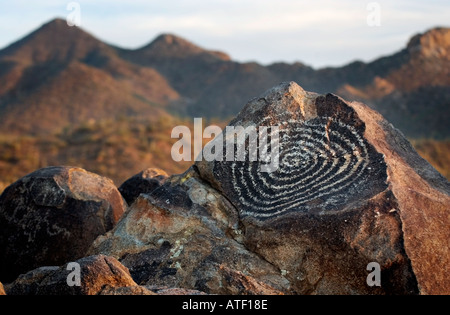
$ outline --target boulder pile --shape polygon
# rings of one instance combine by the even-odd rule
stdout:
[[[231,138],[244,140],[234,145],[235,153],[243,147],[243,158],[228,154],[230,136],[225,133],[208,144],[204,149],[225,154],[224,158],[198,161],[182,174],[167,176],[164,171],[152,169],[138,174],[116,189],[110,181],[80,169],[63,167],[42,169],[23,178],[6,189],[0,199],[0,276],[7,294],[232,294],[450,294],[450,282],[446,272],[450,263],[450,214],[450,183],[416,153],[405,137],[378,113],[361,103],[348,102],[333,94],[321,95],[305,91],[293,81],[272,88],[249,102],[229,124],[236,132]],[[270,159],[254,159],[249,142],[253,140],[249,127],[265,131],[264,137],[259,133],[255,152],[270,152]],[[69,262],[75,262],[80,266],[81,282],[80,286],[68,286]],[[276,167],[267,170],[269,164]]]

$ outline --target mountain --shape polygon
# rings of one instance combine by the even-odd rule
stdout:
[[[435,28],[425,33],[414,36],[402,51],[392,56],[380,59],[367,65],[367,69],[373,68],[373,75],[370,82],[348,84],[339,87],[336,92],[350,99],[358,99],[367,103],[384,115],[397,127],[410,137],[417,138],[422,137],[445,138],[450,136],[450,112],[449,108],[450,102],[450,28]],[[396,64],[386,68],[386,63],[394,60],[399,60]]]
[[[232,59],[226,54],[219,51],[206,50],[184,39],[173,34],[162,34],[149,44],[137,50],[133,51],[138,58],[140,57],[143,62],[150,59],[163,61],[168,59],[192,60],[196,58],[213,61],[218,60],[229,61]]]
[[[413,37],[404,49],[389,56],[382,57],[368,63],[356,61],[344,66],[315,69],[299,62],[293,64],[277,63],[267,66],[254,63],[240,63],[232,61],[227,55],[202,49],[174,35],[162,35],[145,47],[135,50],[120,50],[120,56],[132,63],[154,68],[163,75],[174,89],[187,99],[183,102],[170,107],[180,115],[226,118],[236,114],[247,101],[259,93],[282,81],[295,81],[305,88],[321,93],[333,92],[352,100],[363,101],[382,113],[386,118],[410,137],[422,137],[445,138],[450,136],[449,114],[450,94],[450,29],[441,27],[433,29]]]
[[[302,63],[276,63],[266,66],[256,63],[242,63],[234,61],[226,53],[205,49],[173,34],[163,34],[141,48],[133,50],[120,48],[103,42],[80,28],[67,26],[66,20],[54,19],[35,31],[0,51],[0,190],[35,169],[51,165],[69,165],[78,166],[111,178],[119,185],[126,179],[148,167],[162,167],[169,173],[181,173],[187,165],[173,162],[170,155],[172,144],[177,140],[170,137],[171,129],[177,125],[192,126],[192,117],[216,118],[211,121],[224,127],[231,117],[236,115],[247,101],[282,81],[295,81],[305,89],[321,93],[335,93],[349,100],[362,101],[380,112],[409,138],[422,155],[428,159],[440,172],[450,178],[450,138],[450,28],[434,28],[412,37],[403,50],[367,63],[356,61],[341,67],[314,68]]]
[[[203,48],[173,34],[164,34],[139,49],[129,50],[106,44],[77,27],[69,27],[63,19],[55,19],[24,38],[0,51],[0,131],[33,134],[49,133],[90,119],[97,120],[122,116],[154,117],[174,113],[180,116],[228,118],[238,113],[243,104],[261,92],[283,81],[295,81],[306,89],[322,93],[335,93],[348,99],[362,101],[380,112],[409,137],[420,137],[445,138],[450,136],[450,46],[450,28],[439,27],[414,36],[404,49],[394,54],[380,58],[368,63],[356,61],[344,66],[316,69],[301,63],[277,63],[267,66],[256,63],[236,63],[225,53]]]
[[[225,118],[235,114],[246,101],[266,88],[273,85],[273,74],[266,68],[255,63],[242,64],[231,60],[225,53],[203,49],[177,36],[165,34],[158,37],[148,45],[136,50],[121,50],[121,56],[132,63],[152,67],[162,74],[175,89],[185,98],[185,103],[171,108],[178,114],[198,117],[203,116]]]
[[[156,116],[167,115],[164,107],[172,101],[177,100],[180,96],[157,71],[149,67],[134,65],[120,58],[115,48],[102,42],[79,28],[68,26],[64,20],[55,19],[19,41],[0,51],[0,131],[24,134],[37,134],[54,132],[70,125],[77,124],[91,119],[95,120],[123,116]]]

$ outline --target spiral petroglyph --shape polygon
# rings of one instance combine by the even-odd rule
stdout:
[[[245,159],[239,159],[235,154],[235,159],[226,159],[196,162],[196,166],[200,175],[217,189],[234,205],[242,219],[264,221],[269,225],[275,220],[301,215],[327,215],[354,209],[361,200],[368,200],[387,189],[387,168],[383,156],[366,138],[366,124],[349,103],[333,94],[321,95],[305,91],[293,82],[285,82],[269,90],[247,103],[235,119],[230,122],[228,126],[241,130],[237,137],[222,136],[212,142],[217,145],[223,141],[224,153],[230,139],[241,139],[235,146],[236,150],[246,148]],[[256,129],[256,133],[261,134],[261,130],[267,130],[268,136],[258,138],[256,149],[252,137],[241,131],[249,129]],[[254,161],[255,150],[259,153],[258,160]],[[275,166],[266,171],[268,165]],[[272,130],[277,131],[273,137]]]
[[[385,169],[382,155],[373,150],[364,138],[361,131],[355,127],[336,118],[330,117],[316,117],[306,121],[290,119],[279,123],[279,144],[277,157],[278,161],[278,168],[271,172],[261,172],[261,166],[266,161],[259,161],[253,162],[249,160],[217,163],[215,169],[216,174],[222,174],[225,181],[221,185],[226,189],[231,200],[239,207],[241,216],[251,216],[262,220],[292,212],[327,211],[340,210],[341,205],[348,203],[356,196],[360,196],[370,191],[371,185]],[[265,125],[270,121],[270,117],[265,117],[260,124]],[[260,144],[260,146],[271,146],[269,142]]]

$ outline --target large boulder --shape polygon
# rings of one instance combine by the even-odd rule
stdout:
[[[417,154],[403,135],[376,112],[361,103],[350,103],[332,94],[322,95],[306,92],[294,82],[281,84],[248,103],[229,126],[279,127],[278,146],[273,132],[266,147],[259,143],[257,150],[270,148],[279,163],[275,169],[267,172],[270,160],[251,161],[248,145],[244,161],[203,161],[195,163],[199,175],[232,203],[239,215],[244,246],[284,272],[295,293],[344,294],[450,294],[450,282],[447,272],[450,261],[450,250],[448,243],[450,236],[450,183]],[[366,279],[370,262],[378,263],[381,270],[381,286],[369,286]],[[210,142],[207,146],[226,149],[226,140],[234,137],[225,137]],[[236,138],[251,139],[242,132]]]
[[[40,266],[53,265],[59,265],[83,257],[94,240],[99,236],[112,229],[125,211],[127,205],[111,180],[78,168],[70,167],[49,167],[34,172],[22,178],[7,188],[0,197],[0,267],[0,281],[9,282],[13,280],[20,274]]]
[[[165,171],[157,168],[148,168],[133,176],[127,180],[119,187],[119,191],[130,206],[140,194],[145,193],[149,193],[151,192],[163,184],[166,179],[167,179],[168,175]]]

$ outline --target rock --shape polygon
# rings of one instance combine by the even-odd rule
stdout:
[[[126,210],[126,204],[111,180],[78,168],[68,167],[49,167],[34,172],[22,178],[7,188],[0,198],[0,268],[0,280],[7,282],[12,281],[20,274],[40,266],[59,265],[85,256],[87,250],[95,239],[112,228]]]
[[[4,288],[2,283],[0,281],[0,295],[6,295]]]
[[[80,286],[75,285],[70,286],[68,281],[74,280],[73,275],[74,269],[73,265],[66,264],[60,267],[54,266],[47,266],[38,268],[21,275],[13,282],[7,286],[8,295],[204,295],[205,293],[200,291],[177,288],[158,287],[150,286],[146,287],[137,285],[131,277],[128,269],[113,257],[100,255],[86,257],[70,263],[75,263],[79,264],[80,276]],[[0,295],[6,295],[0,282]]]
[[[207,294],[201,291],[178,288],[152,288],[152,291],[157,293],[159,295],[205,295]]]
[[[134,285],[136,286],[118,287],[112,287],[108,285],[100,291],[98,295],[157,295],[157,294],[142,286]]]
[[[111,294],[114,292],[148,292],[143,289],[136,290],[136,284],[132,279],[127,268],[122,265],[116,259],[102,255],[84,257],[76,261],[80,268],[80,286],[75,285],[70,286],[68,280],[74,281],[73,273],[75,268],[67,264],[61,267],[40,267],[18,277],[14,282],[7,286],[7,291],[8,295],[86,295]]]
[[[225,281],[223,281],[223,285],[226,287],[226,291],[233,295],[280,295],[285,294],[281,291],[277,290],[263,282],[260,281],[239,271],[231,269],[227,267],[221,266],[219,273]]]
[[[130,270],[130,274],[138,285],[175,288],[200,291],[210,294],[230,294],[238,291],[238,286],[243,283],[249,288],[256,288],[254,292],[289,292],[289,284],[277,268],[249,250],[240,242],[241,232],[236,211],[222,195],[199,178],[195,170],[191,168],[186,173],[170,177],[162,186],[147,195],[140,195],[114,229],[95,241],[89,253],[109,255],[115,257]]]
[[[281,84],[248,103],[229,126],[256,126],[259,133],[266,126],[269,132],[279,126],[279,154],[276,155],[276,134],[272,133],[269,153],[274,153],[271,161],[262,159],[251,161],[247,145],[244,161],[201,160],[194,165],[201,178],[207,182],[231,203],[238,213],[239,223],[242,227],[242,245],[279,269],[290,283],[292,292],[303,294],[450,294],[450,283],[446,273],[450,260],[448,241],[449,236],[450,183],[417,154],[400,132],[384,120],[382,116],[361,103],[350,103],[332,94],[322,95],[306,92],[294,82]],[[381,286],[369,286],[366,282],[369,272],[366,268],[370,262],[377,262],[381,269]],[[210,142],[206,148],[222,148],[226,158],[226,136]],[[277,167],[264,171],[270,163],[278,160]],[[260,139],[257,153],[266,150]]]
[[[134,202],[141,193],[149,193],[157,188],[166,180],[168,176],[166,172],[160,169],[154,168],[149,168],[135,175],[126,181],[119,187],[119,191],[130,206]]]
[[[61,267],[44,267],[21,276],[6,288],[7,293],[30,294],[47,292],[70,294],[243,294],[450,294],[450,283],[446,273],[450,260],[448,241],[450,237],[450,183],[417,154],[403,135],[377,113],[361,103],[346,101],[332,94],[321,95],[305,91],[294,82],[281,84],[249,102],[228,127],[244,127],[236,135],[224,133],[209,143],[204,150],[203,160],[197,162],[184,173],[163,179],[156,188],[140,194],[112,230],[97,237],[86,254],[88,261],[96,260],[101,267],[108,258],[113,260],[116,278],[110,279],[108,271],[98,267],[98,280],[92,274],[84,289],[76,289],[64,285],[67,275]],[[211,161],[208,152],[223,153]],[[35,199],[49,201],[56,199],[38,195]],[[226,145],[230,139],[243,141]],[[139,175],[138,182],[143,180],[144,175]],[[227,152],[232,147],[236,152]]]

